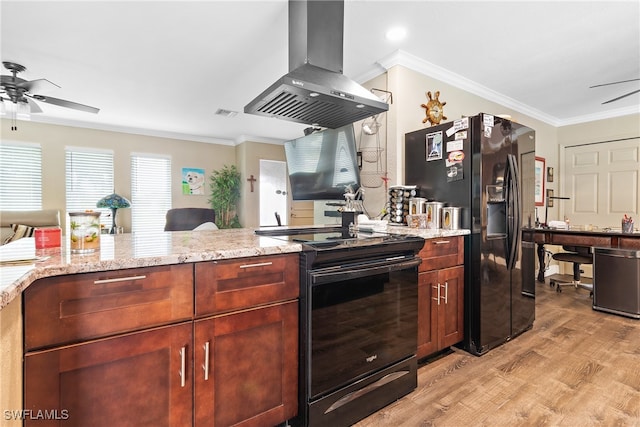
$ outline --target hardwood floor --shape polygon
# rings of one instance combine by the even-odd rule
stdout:
[[[640,426],[640,321],[592,310],[588,291],[565,288],[559,295],[546,284],[537,283],[536,319],[531,330],[480,357],[473,356],[459,349],[442,358],[420,367],[418,371],[418,387],[414,392],[356,424],[357,427],[400,426],[616,426]]]

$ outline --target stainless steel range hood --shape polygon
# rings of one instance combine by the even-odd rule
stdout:
[[[300,0],[289,0],[289,73],[279,79],[245,107],[244,112],[334,129],[378,114],[388,110],[388,105],[362,86],[342,74],[343,56],[344,1]]]

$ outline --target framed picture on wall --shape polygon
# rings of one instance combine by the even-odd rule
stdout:
[[[535,206],[544,206],[545,198],[545,175],[544,175],[546,171],[545,166],[545,159],[541,157],[535,156],[535,186],[534,190],[535,200]]]

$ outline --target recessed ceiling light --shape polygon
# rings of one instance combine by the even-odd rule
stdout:
[[[386,33],[386,38],[391,41],[398,41],[403,39],[406,37],[407,33],[406,29],[402,27],[396,27],[389,29]]]

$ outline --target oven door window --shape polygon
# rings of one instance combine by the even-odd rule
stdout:
[[[311,375],[310,394],[312,398],[324,395],[361,376],[415,354],[417,345],[417,266],[402,270],[381,272],[370,275],[344,273],[331,282],[312,286],[310,327],[311,331]]]

